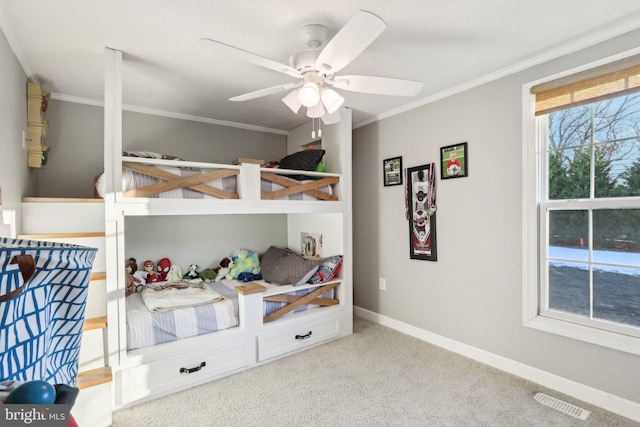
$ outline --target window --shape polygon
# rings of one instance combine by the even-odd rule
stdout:
[[[628,64],[638,59],[632,58],[533,86],[525,94],[525,160],[525,224],[524,264],[536,264],[525,269],[525,325],[640,354],[640,66]]]

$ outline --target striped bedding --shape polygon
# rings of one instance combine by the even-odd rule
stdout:
[[[142,188],[163,182],[162,180],[134,171],[123,169],[122,171],[123,191],[127,191]],[[187,188],[168,191],[150,196],[150,198],[191,199],[216,199],[218,198]],[[204,184],[230,192],[236,192],[237,184],[236,176],[232,176],[205,182]],[[163,166],[155,166],[159,169],[184,177],[197,175],[212,170],[205,170],[189,168],[184,169],[180,168]],[[104,174],[101,174],[97,180],[95,185],[97,194],[104,199]]]
[[[141,297],[141,293],[135,293],[126,298],[127,350],[132,350],[194,336],[231,328],[239,325],[238,308],[238,297],[234,287],[245,283],[235,280],[205,283],[215,291],[226,298],[222,301],[208,304],[162,312],[150,312]],[[286,304],[266,301],[263,305],[263,316],[270,314]],[[315,289],[305,289],[289,293],[301,297]],[[291,313],[319,307],[315,305],[303,305]],[[335,294],[335,288],[320,296],[324,298],[333,298]]]
[[[283,302],[267,301],[263,301],[263,318],[288,304]],[[285,314],[283,317],[296,313],[314,308],[317,308],[321,306],[310,304],[306,304],[298,307],[289,313]],[[287,295],[303,296],[315,290],[315,287],[310,289],[305,289],[288,293]],[[334,288],[317,297],[322,298],[335,299],[335,288]]]
[[[162,312],[151,312],[144,303],[139,292],[126,297],[127,323],[127,349],[131,350],[172,341],[234,327],[239,325],[238,314],[238,296],[234,289],[238,282],[232,281],[225,281],[221,282],[211,282],[206,284],[216,292],[225,297],[224,300],[208,304]]]
[[[163,182],[160,179],[148,176],[138,172],[126,169],[122,169],[122,174],[123,186],[122,190],[126,191],[141,188]],[[187,199],[216,199],[218,198],[187,188],[168,191],[150,196],[150,198]],[[237,188],[237,176],[232,176],[210,181],[203,183],[209,186],[235,193]],[[158,168],[184,177],[191,176],[210,171],[205,169],[181,168],[161,166],[155,166]],[[262,179],[261,182],[261,194],[282,189],[284,187],[278,184]],[[305,193],[296,193],[276,200],[316,200],[316,198]],[[96,189],[99,196],[104,198],[104,173],[96,180]],[[331,186],[325,186],[317,189],[328,194],[332,194],[332,190]]]

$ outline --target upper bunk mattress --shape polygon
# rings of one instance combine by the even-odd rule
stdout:
[[[139,189],[162,183],[163,180],[135,171],[127,169],[122,169],[122,192]],[[190,188],[179,188],[168,191],[165,191],[157,194],[149,195],[150,198],[173,199],[218,199],[218,198]],[[237,176],[230,176],[205,182],[202,184],[231,193],[237,193]],[[181,168],[165,166],[156,166],[157,169],[182,177],[186,177],[195,176],[211,170],[191,168]],[[269,181],[265,179],[261,179],[260,186],[261,195],[279,190],[286,188],[278,183]],[[314,196],[301,192],[278,198],[275,200],[318,200]],[[95,185],[97,193],[100,197],[104,198],[104,174],[101,174],[97,180]],[[330,195],[334,193],[331,185],[327,186],[319,187],[318,190]],[[312,180],[305,180],[297,182],[309,182]]]

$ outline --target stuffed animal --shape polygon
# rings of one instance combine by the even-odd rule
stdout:
[[[204,268],[200,273],[200,278],[207,282],[213,281],[216,277],[216,273],[213,269],[209,268]]]
[[[129,260],[127,260],[131,262],[132,273],[135,279],[139,279],[135,281],[138,285],[144,285],[146,284],[147,272],[146,272],[142,270],[138,270],[138,267],[137,262],[135,258],[129,258]],[[151,268],[153,271],[153,264]]]
[[[224,257],[220,262],[219,267],[214,268],[216,275],[215,281],[218,282],[224,279],[232,279],[231,275],[229,274],[231,269],[235,265],[232,259],[228,257]]]
[[[168,273],[167,272],[166,280],[171,282],[180,281],[182,278],[182,272],[180,266],[176,265],[171,265],[171,266]]]
[[[184,277],[182,278],[187,279],[196,279],[200,277],[199,273],[198,272],[198,265],[194,264],[191,264],[188,269],[188,271]]]
[[[146,272],[146,278],[145,276],[146,283],[152,283],[159,282],[161,279],[159,274],[155,272],[154,263],[150,260],[146,260],[143,264],[143,269],[145,274]]]
[[[170,259],[166,258],[161,258],[163,259],[159,260],[156,266],[156,270],[159,275],[160,275],[161,279],[159,280],[163,281],[168,280],[166,278],[172,265]]]
[[[128,296],[134,293],[142,290],[144,283],[142,283],[141,279],[135,276],[134,274],[137,270],[137,261],[133,258],[128,258],[125,263],[125,296]]]

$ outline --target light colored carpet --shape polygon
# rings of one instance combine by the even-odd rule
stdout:
[[[632,421],[605,411],[390,329],[359,318],[354,319],[354,335],[265,365],[182,392],[115,412],[113,418],[113,426],[243,426],[598,426],[619,427],[640,425]],[[538,403],[532,397],[539,391],[591,411],[590,416],[584,421]]]

